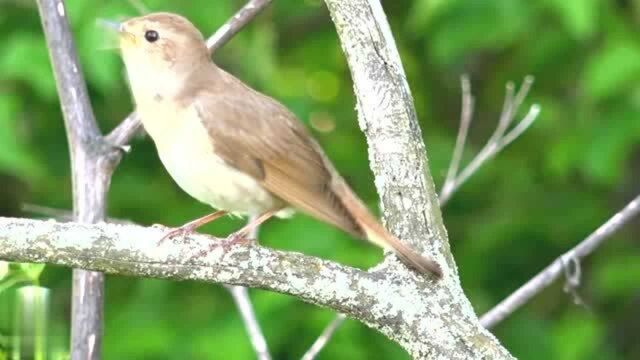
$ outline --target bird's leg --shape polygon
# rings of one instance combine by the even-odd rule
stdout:
[[[227,212],[223,210],[219,210],[212,213],[189,222],[181,226],[170,231],[166,234],[160,239],[159,244],[168,239],[179,235],[183,237],[191,233],[198,228],[219,218],[227,214]]]
[[[223,241],[222,246],[227,249],[229,246],[248,241],[251,240],[246,238],[252,233],[254,229],[275,215],[279,211],[283,209],[278,208],[276,209],[270,210],[263,213],[259,216],[253,219],[240,229],[227,237],[228,238]]]

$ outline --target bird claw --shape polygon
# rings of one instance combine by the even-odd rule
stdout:
[[[229,250],[232,246],[247,243],[251,243],[251,242],[247,237],[247,236],[244,232],[240,231],[238,231],[228,236],[227,238],[220,242],[220,246],[225,250],[225,252]]]
[[[177,237],[179,236],[181,240],[184,240],[186,236],[190,234],[195,230],[193,226],[187,225],[186,225],[176,228],[175,228],[169,231],[159,240],[158,245],[159,245],[165,242],[166,240]]]

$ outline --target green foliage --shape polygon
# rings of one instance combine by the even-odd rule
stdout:
[[[532,74],[537,79],[527,103],[540,103],[543,109],[539,119],[528,132],[476,174],[444,209],[444,217],[465,290],[478,312],[482,313],[600,225],[639,190],[640,166],[640,70],[639,5],[633,1],[577,0],[400,0],[383,2],[407,71],[436,183],[442,184],[454,144],[460,111],[459,75],[469,73],[477,103],[465,160],[471,159],[494,129],[503,100],[505,83]],[[282,101],[310,127],[339,170],[373,209],[378,200],[367,161],[366,144],[358,127],[348,69],[325,8],[320,0],[279,0],[213,56],[216,62],[254,87]],[[68,209],[71,205],[68,151],[53,77],[34,1],[5,1],[0,3],[0,26],[3,48],[0,64],[0,215],[24,216],[15,205],[23,201]],[[574,306],[560,285],[551,287],[497,328],[494,333],[521,359],[638,359],[640,351],[634,329],[640,314],[632,299],[637,296],[640,272],[636,222],[584,262],[581,294],[589,304],[590,311]],[[109,276],[107,284],[105,359],[221,358],[244,359],[253,357],[245,331],[228,294],[218,286]],[[120,59],[112,47],[115,39],[95,22],[100,18],[120,19],[138,15],[128,1],[67,0],[66,5],[96,115],[102,130],[111,130],[132,108]],[[108,214],[146,224],[178,225],[209,211],[177,188],[160,164],[150,139],[137,139],[112,180]],[[283,295],[256,290],[250,293],[275,359],[298,359],[334,315]],[[294,250],[364,268],[380,260],[380,252],[308,217],[298,216],[289,221],[274,220],[261,228],[261,243],[277,248]],[[0,339],[7,333],[5,303],[18,285],[36,283],[51,288],[51,333],[60,334],[51,341],[57,358],[67,357],[70,271],[59,268],[12,264],[7,270],[0,262]],[[319,359],[407,359],[397,346],[361,324],[348,320],[323,352]],[[243,1],[144,1],[148,9],[179,12],[192,20],[206,35],[214,32]],[[243,222],[226,218],[202,230],[220,235],[231,232]]]

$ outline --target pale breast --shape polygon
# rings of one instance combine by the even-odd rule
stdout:
[[[156,106],[146,112],[143,108],[139,110],[145,127],[155,142],[162,163],[179,186],[192,197],[217,209],[225,210],[240,215],[257,215],[269,210],[283,206],[281,201],[266,190],[253,178],[229,166],[221,159],[215,155],[214,149],[206,130],[197,116],[197,112],[190,108],[178,112],[165,106]]]

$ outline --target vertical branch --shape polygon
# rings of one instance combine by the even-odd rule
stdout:
[[[63,0],[38,0],[37,2],[50,56],[65,123],[71,160],[74,217],[78,222],[93,223],[104,219],[106,204],[105,197],[110,178],[102,175],[101,168],[105,162],[105,148],[93,113],[67,18]],[[91,271],[73,270],[73,283],[71,333],[71,359],[100,359],[102,335],[104,284],[103,274]]]
[[[427,156],[412,97],[390,27],[379,0],[325,0],[336,29],[352,75],[357,103],[359,124],[367,140],[370,163],[388,228],[403,241],[439,262],[443,269],[444,277],[437,282],[424,278],[415,279],[402,264],[389,255],[384,264],[371,271],[391,274],[403,283],[418,282],[425,311],[410,324],[392,331],[380,330],[397,342],[415,358],[512,358],[492,335],[481,326],[461,288],[442,219],[435,188],[428,165]],[[430,338],[426,335],[428,326],[446,322],[448,330]],[[455,306],[442,306],[442,304],[455,304]]]

